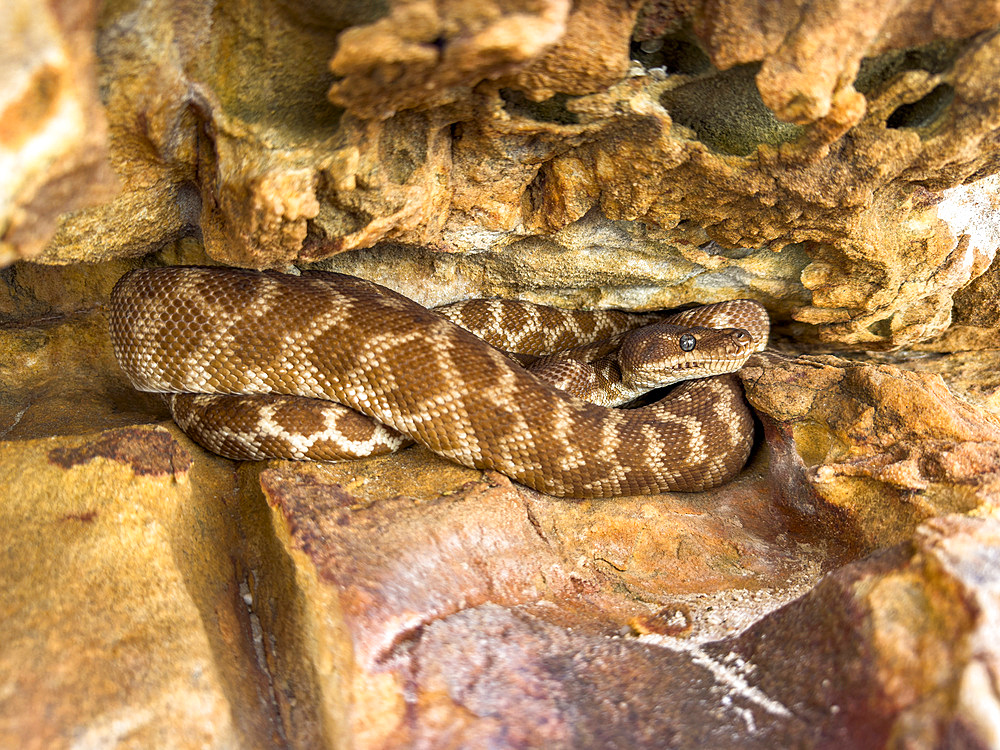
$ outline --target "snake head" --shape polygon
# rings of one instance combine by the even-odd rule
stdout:
[[[646,390],[660,387],[680,381],[734,372],[742,367],[756,346],[754,339],[747,330],[740,328],[719,329],[661,324],[653,324],[633,331],[624,338],[618,353],[618,361],[623,380],[632,388]]]

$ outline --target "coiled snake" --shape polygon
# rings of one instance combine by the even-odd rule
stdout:
[[[731,479],[745,463],[752,440],[752,419],[735,376],[723,375],[680,383],[664,400],[638,408],[617,409],[585,401],[562,388],[591,398],[612,380],[612,396],[595,396],[606,403],[624,401],[656,385],[664,358],[694,377],[734,371],[767,341],[767,315],[757,303],[743,301],[695,309],[623,334],[651,317],[612,313],[576,313],[496,301],[462,303],[439,314],[370,281],[316,270],[299,276],[225,268],[169,267],[132,271],[121,278],[112,293],[110,319],[112,342],[120,365],[137,390],[167,393],[176,422],[206,448],[235,459],[283,458],[333,460],[390,451],[412,439],[439,454],[467,466],[497,470],[530,487],[556,496],[599,497],[708,489]],[[541,358],[536,375],[493,346],[529,356],[568,347],[588,336],[612,340],[561,359]],[[490,332],[486,323],[514,324],[513,340]],[[579,359],[597,359],[578,387]],[[451,317],[486,337],[485,341],[443,316]],[[703,328],[707,316],[725,330]]]

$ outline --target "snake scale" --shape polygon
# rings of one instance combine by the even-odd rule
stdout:
[[[198,442],[221,455],[241,459],[284,458],[334,460],[391,451],[412,440],[462,465],[498,471],[534,489],[556,496],[601,497],[710,489],[732,478],[746,463],[754,427],[737,378],[726,374],[680,383],[666,398],[644,407],[619,409],[584,401],[597,380],[616,377],[626,385],[614,400],[624,400],[656,385],[652,376],[633,374],[632,360],[650,362],[658,379],[665,350],[686,378],[734,371],[767,341],[767,315],[757,303],[739,300],[727,309],[709,305],[708,321],[725,329],[708,330],[702,307],[628,332],[651,317],[612,313],[578,313],[498,301],[463,302],[439,314],[373,282],[318,270],[299,275],[192,266],[133,270],[121,278],[112,293],[110,319],[111,338],[120,365],[137,390],[167,393],[176,422]],[[575,396],[564,371],[573,372],[582,360],[595,362],[588,381]],[[589,339],[611,340],[554,359],[536,356]],[[534,373],[496,347],[509,350],[541,367]],[[506,338],[490,332],[497,324],[515,332]],[[485,340],[444,316],[458,320]]]

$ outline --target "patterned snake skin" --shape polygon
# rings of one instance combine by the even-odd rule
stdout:
[[[665,345],[678,366],[695,376],[734,371],[767,341],[767,315],[756,302],[738,301],[727,309],[689,310],[668,321],[621,333],[652,318],[621,313],[573,313],[498,301],[462,302],[439,314],[376,284],[350,276],[314,271],[298,276],[224,268],[172,267],[132,271],[121,278],[112,293],[110,324],[112,340],[119,363],[137,390],[168,393],[176,422],[198,442],[221,455],[241,459],[282,458],[332,460],[388,452],[412,440],[462,465],[497,470],[532,488],[556,496],[599,497],[710,489],[732,478],[746,463],[754,428],[737,379],[729,374],[681,383],[665,399],[641,408],[619,409],[589,403],[542,379],[557,380],[580,359],[596,360],[597,381],[611,374],[629,383],[622,398],[653,386],[631,380],[629,358],[653,362],[652,371],[661,371]],[[494,346],[523,355],[536,355],[611,336],[618,355],[601,345],[555,361],[542,357],[540,374],[534,375]],[[512,340],[490,332],[497,326],[514,331]],[[443,316],[447,315],[483,335],[487,342]],[[725,331],[702,329],[706,316]],[[591,375],[578,396],[595,386]],[[689,333],[672,325],[693,325]]]

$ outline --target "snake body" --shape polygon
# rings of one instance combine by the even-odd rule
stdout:
[[[329,460],[389,451],[412,439],[443,456],[471,467],[497,470],[528,486],[555,496],[598,497],[709,489],[731,479],[747,460],[753,433],[752,419],[735,376],[723,375],[681,383],[663,400],[641,408],[617,409],[588,402],[545,380],[547,373],[534,374],[495,346],[532,357],[547,347],[571,345],[579,336],[560,339],[562,329],[580,329],[613,340],[617,352],[632,346],[639,358],[656,359],[657,337],[643,332],[658,325],[691,324],[698,337],[694,350],[717,350],[707,374],[735,370],[767,337],[766,312],[753,302],[720,319],[732,329],[720,336],[702,327],[697,308],[674,320],[624,333],[637,320],[598,314],[531,333],[539,345],[507,340],[488,342],[445,317],[377,284],[350,276],[314,271],[299,276],[225,268],[170,267],[132,271],[120,279],[111,296],[110,317],[111,340],[121,367],[138,390],[168,393],[176,422],[205,447],[228,457],[250,459],[275,457]],[[607,371],[631,369],[618,354],[598,348],[563,358],[570,370],[588,358]],[[503,312],[504,303],[481,303],[480,318],[545,315],[536,307],[529,313]],[[444,313],[460,320],[475,318],[467,305]],[[676,349],[677,334],[665,335]]]

